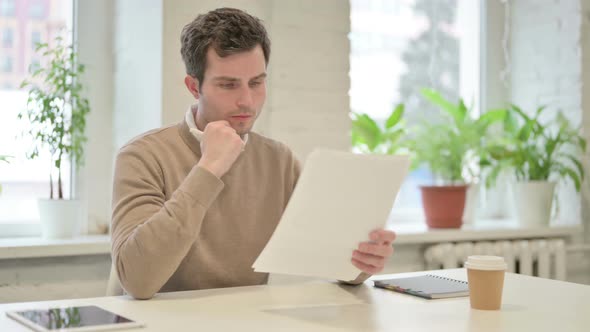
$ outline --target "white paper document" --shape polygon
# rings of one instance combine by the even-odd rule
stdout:
[[[254,271],[296,275],[348,281],[354,279],[361,273],[351,262],[352,253],[359,243],[369,241],[369,232],[375,229],[384,227],[400,187],[407,174],[410,163],[408,156],[363,155],[327,150],[316,150],[310,154],[290,200],[272,237],[253,265]]]

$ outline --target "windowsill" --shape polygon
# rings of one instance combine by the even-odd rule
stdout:
[[[518,225],[514,220],[504,220],[479,220],[472,224],[465,225],[460,229],[428,229],[424,222],[392,222],[392,228],[398,234],[394,245],[422,244],[442,242],[498,240],[511,240],[532,238],[570,237],[582,231],[582,225],[566,225],[543,227],[530,227]],[[105,255],[110,254],[110,235],[89,235],[68,239],[43,239],[38,237],[16,238],[8,238],[0,239],[0,260],[30,258],[99,255]]]
[[[533,238],[570,237],[582,231],[582,225],[527,226],[519,225],[516,221],[511,219],[491,219],[489,220],[477,220],[472,224],[465,224],[461,229],[429,229],[424,222],[393,222],[390,224],[392,229],[397,233],[397,237],[394,243],[398,245],[409,244],[434,243],[441,242],[499,240],[511,240]]]
[[[45,257],[80,256],[91,255],[99,255],[110,254],[111,248],[109,235],[89,235],[66,239],[45,239],[37,237],[17,238],[6,238],[0,239],[0,260],[5,259],[38,258]]]

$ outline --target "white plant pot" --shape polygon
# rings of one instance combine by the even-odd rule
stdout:
[[[513,190],[515,198],[515,203],[516,215],[520,224],[528,226],[548,226],[550,223],[554,190],[556,183],[547,181],[530,181],[526,182],[518,182],[513,185]]]
[[[465,207],[463,217],[463,224],[473,224],[477,215],[478,204],[480,195],[479,196],[480,188],[480,183],[470,184],[467,190]]]
[[[60,238],[70,238],[77,234],[81,215],[81,202],[77,200],[62,200],[38,199],[38,205],[43,237],[51,239]]]

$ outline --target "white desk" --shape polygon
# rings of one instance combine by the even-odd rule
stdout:
[[[431,332],[454,331],[590,331],[590,286],[562,282],[512,274],[507,274],[504,291],[503,307],[501,311],[480,311],[470,309],[468,298],[428,300],[372,287],[372,281],[357,287],[324,282],[315,282],[282,286],[259,286],[158,294],[154,299],[147,301],[135,301],[128,297],[113,297],[60,301],[4,304],[0,306],[0,331],[29,331],[4,315],[5,311],[35,307],[39,308],[60,305],[79,305],[94,304],[146,323],[148,327],[134,331],[349,331],[427,331]],[[432,272],[441,275],[466,280],[466,271],[461,269]],[[408,273],[395,276],[415,274]]]

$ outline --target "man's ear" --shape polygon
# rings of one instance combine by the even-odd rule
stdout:
[[[195,98],[195,99],[199,99],[200,94],[199,87],[199,81],[195,78],[189,75],[187,75],[184,80],[186,86],[189,91]]]

